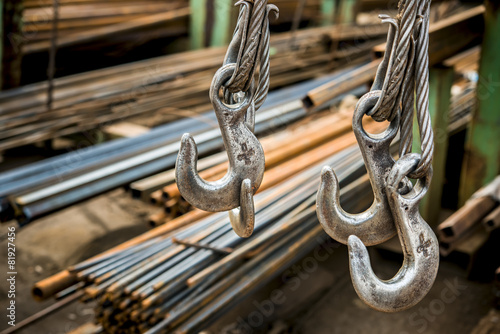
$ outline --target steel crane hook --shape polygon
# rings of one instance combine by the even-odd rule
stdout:
[[[374,202],[368,210],[359,214],[350,214],[344,211],[340,204],[340,192],[338,180],[332,168],[328,166],[322,170],[321,182],[317,197],[317,210],[318,218],[325,232],[339,242],[346,244],[350,235],[357,235],[365,245],[374,245],[382,243],[395,235],[396,231],[390,209],[385,192],[385,180],[394,163],[390,150],[390,144],[397,135],[399,127],[399,116],[394,119],[386,131],[377,135],[368,134],[363,128],[362,119],[377,103],[381,95],[381,91],[373,91],[363,96],[357,104],[353,119],[353,130],[358,141],[374,193]],[[410,188],[409,181],[405,180],[404,186]]]
[[[254,82],[246,93],[242,102],[236,105],[227,105],[221,101],[221,87],[230,79],[236,68],[236,64],[227,64],[219,69],[215,76],[210,89],[210,97],[215,110],[229,162],[229,168],[227,173],[222,179],[212,182],[207,182],[200,177],[197,171],[198,152],[194,139],[190,134],[184,134],[181,141],[181,145],[176,164],[176,181],[181,195],[194,206],[205,211],[216,212],[227,211],[235,209],[230,215],[231,222],[237,234],[242,237],[247,237],[251,235],[254,223],[253,196],[262,182],[265,166],[264,152],[260,143],[251,130],[247,127],[246,122],[253,125],[253,120],[246,119],[247,112],[253,105]],[[254,116],[254,111],[247,114]]]
[[[354,235],[349,238],[348,242],[351,278],[356,292],[363,301],[374,309],[385,312],[397,312],[410,308],[422,300],[431,288],[436,277],[439,265],[439,250],[437,238],[431,228],[422,218],[419,212],[419,203],[426,193],[428,189],[432,175],[432,168],[423,180],[419,180],[411,192],[402,196],[398,190],[399,183],[417,167],[421,157],[417,154],[409,154],[400,159],[393,167],[387,179],[387,197],[392,210],[405,257],[402,267],[392,279],[385,281],[380,280],[374,273],[371,267],[368,252],[362,241]]]

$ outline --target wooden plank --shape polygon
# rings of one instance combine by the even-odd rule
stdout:
[[[500,53],[500,11],[497,1],[488,0],[486,4],[487,8],[485,12],[485,32],[483,41],[477,90],[478,106],[469,129],[466,147],[460,187],[460,202],[464,203],[475,191],[495,178],[500,173],[500,133],[498,129],[500,122],[500,80],[500,63],[497,58]]]
[[[87,30],[64,36],[58,39],[58,48],[66,47],[78,44],[90,43],[96,40],[101,39],[119,34],[126,33],[137,29],[141,29],[152,26],[168,22],[177,19],[189,16],[190,12],[191,12],[189,7],[151,15],[107,26]],[[24,53],[27,54],[45,51],[50,47],[50,41],[44,41],[27,45],[23,49]]]

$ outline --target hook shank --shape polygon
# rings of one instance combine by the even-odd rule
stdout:
[[[176,165],[176,179],[181,195],[194,206],[203,210],[213,212],[229,211],[240,206],[240,194],[243,180],[249,180],[254,194],[261,184],[265,167],[264,151],[259,141],[245,123],[245,116],[249,108],[253,108],[253,86],[247,93],[242,103],[236,106],[224,104],[220,97],[220,89],[235,71],[235,64],[229,64],[222,67],[216,74],[210,90],[210,95],[221,131],[222,136],[229,160],[229,168],[227,173],[222,179],[212,182],[205,181],[199,175],[197,169],[198,154],[195,142],[191,135],[186,134],[182,137],[181,146]]]

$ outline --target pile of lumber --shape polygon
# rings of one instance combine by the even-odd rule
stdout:
[[[174,36],[187,33],[188,16],[190,13],[189,2],[185,0],[162,1],[154,0],[141,1],[133,0],[122,0],[103,3],[98,1],[60,1],[58,26],[58,48],[82,44],[107,39],[107,43],[124,43],[138,39],[143,41],[156,38]],[[36,1],[24,0],[25,9],[23,14],[24,26],[23,24],[24,40],[23,53],[27,54],[46,51],[50,49],[50,41],[52,37],[53,17],[52,1]],[[93,46],[98,48],[99,43]]]
[[[54,100],[51,108],[46,107],[48,82],[42,82],[0,93],[0,125],[4,129],[0,135],[0,151],[88,130],[136,116],[165,115],[162,123],[210,109],[208,91],[213,75],[222,63],[226,48],[215,48],[170,55],[57,79],[54,82]],[[367,60],[370,56],[370,49],[384,38],[387,28],[381,24],[369,27],[331,28],[317,28],[301,31],[296,34],[284,33],[273,36],[272,41],[273,54],[271,63],[272,89],[319,76],[341,66]],[[334,53],[329,52],[333,42],[344,42],[343,47]]]

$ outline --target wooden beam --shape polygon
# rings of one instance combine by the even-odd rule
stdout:
[[[460,187],[460,202],[464,203],[475,191],[495,178],[500,171],[500,134],[498,130],[500,122],[500,63],[497,58],[500,51],[500,7],[498,1],[486,0],[485,23],[485,30],[482,48],[482,53],[480,62],[479,79],[477,88],[478,108],[475,113],[468,132],[463,169]]]

